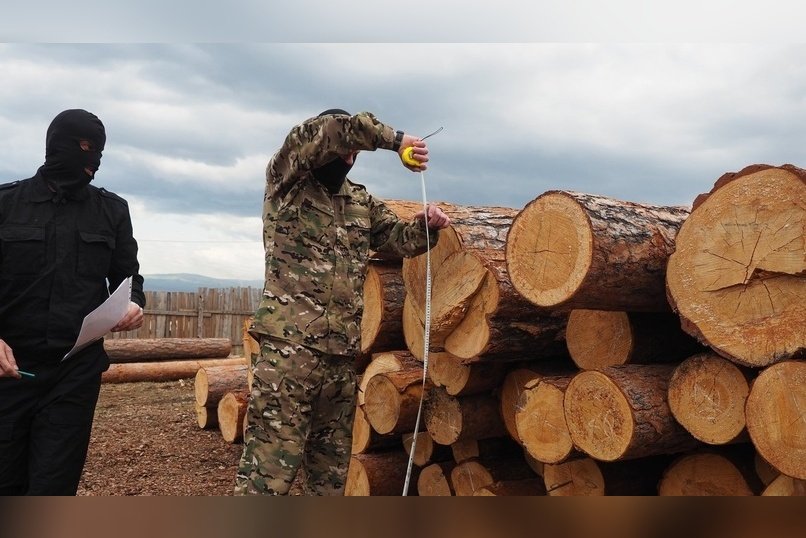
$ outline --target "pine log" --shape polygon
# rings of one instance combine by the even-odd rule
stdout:
[[[235,443],[240,442],[243,438],[244,422],[248,404],[249,393],[244,389],[230,392],[226,394],[220,399],[217,409],[217,418],[222,437],[227,443]]]
[[[666,299],[664,277],[668,258],[673,250],[677,231],[689,212],[687,208],[644,205],[590,194],[562,191],[548,191],[530,202],[514,219],[507,239],[506,260],[512,284],[521,295],[539,307],[555,309],[582,309],[662,312],[670,310]]]
[[[658,491],[660,496],[753,496],[752,491],[741,471],[733,464],[729,458],[717,453],[704,452],[684,456],[673,462],[664,473],[659,485]]]
[[[498,410],[498,402],[492,395],[486,394],[458,397],[453,397],[447,394],[443,388],[431,388],[427,393],[424,410],[426,428],[437,443],[445,445],[449,445],[464,439],[483,439],[491,437],[499,437],[506,434],[504,425]]]
[[[670,257],[667,278],[667,291],[670,302],[681,318],[683,329],[724,357],[748,367],[763,367],[782,360],[806,356],[806,216],[806,170],[789,165],[774,167],[754,164],[738,172],[722,175],[709,194],[700,196],[695,202],[691,215],[680,229],[675,253]]]
[[[392,434],[381,435],[374,430],[367,419],[363,406],[357,406],[354,418],[352,433],[352,441],[351,454],[360,454],[400,446],[400,436]]]
[[[195,411],[197,419],[197,423],[200,429],[210,429],[218,426],[217,411],[217,401],[215,405],[207,407],[196,404],[195,407]]]
[[[389,372],[375,375],[370,380],[366,388],[364,408],[367,419],[374,430],[381,434],[401,434],[414,431],[420,406],[420,402],[423,396],[423,375],[421,370],[404,370],[396,372]],[[430,382],[426,380],[425,386],[426,390],[432,386]]]
[[[352,455],[345,487],[344,496],[399,496],[403,494],[408,464],[408,457],[402,449],[383,452],[378,452]],[[408,495],[416,494],[420,469],[413,466],[409,486]]]
[[[463,360],[446,352],[429,354],[429,377],[435,386],[444,387],[447,393],[452,396],[463,396],[489,392],[501,384],[508,370],[507,364],[496,361],[467,363]]]
[[[450,461],[432,463],[422,468],[419,474],[417,484],[417,488],[419,496],[454,496],[454,491],[450,481],[450,475],[457,463]]]
[[[418,370],[422,373],[422,363],[418,362],[411,354],[405,351],[388,351],[374,354],[371,361],[366,367],[361,378],[359,383],[357,399],[358,405],[364,405],[366,387],[372,377],[377,374],[407,370]]]
[[[674,369],[673,365],[627,365],[605,368],[600,371],[584,371],[576,374],[566,390],[564,404],[566,421],[574,446],[597,460],[608,461],[640,458],[653,455],[677,453],[697,447],[700,443],[675,421],[667,402],[668,384]]]
[[[364,309],[361,324],[361,353],[366,356],[371,356],[376,353],[401,349],[405,347],[402,324],[403,306],[405,291],[401,272],[402,267],[400,262],[386,262],[378,260],[371,260],[368,267],[363,292]]]
[[[247,366],[243,364],[232,366],[201,367],[195,375],[194,384],[195,400],[197,405],[210,407],[216,405],[225,393],[240,389],[247,389]]]
[[[745,406],[749,391],[748,375],[731,362],[713,353],[703,353],[688,358],[676,367],[669,383],[668,396],[669,407],[676,420],[697,439],[709,444],[718,445],[747,440],[746,429]]]
[[[527,452],[538,461],[555,464],[580,455],[575,449],[566,423],[563,402],[565,392],[572,378],[571,374],[566,376],[546,376],[527,384],[520,401],[515,417],[518,436]]]
[[[544,464],[544,482],[548,496],[617,496],[656,495],[658,481],[669,464],[670,458],[664,455],[621,462],[602,462],[587,458],[570,460],[557,464]]]
[[[806,480],[796,479],[782,474],[775,478],[765,489],[762,494],[762,496],[806,496]]]
[[[566,318],[542,315],[516,292],[509,281],[504,256],[505,237],[516,210],[510,208],[439,205],[452,219],[451,226],[440,231],[439,242],[431,251],[432,295],[430,348],[436,351],[445,351],[465,359],[486,355],[514,355],[528,351],[536,356],[558,356],[564,353],[563,332]],[[406,289],[403,328],[406,342],[413,354],[422,353],[411,346],[419,344],[421,350],[425,307],[426,256],[420,256],[403,261],[403,278]]]
[[[471,459],[480,460],[490,460],[498,458],[510,459],[523,456],[523,448],[508,436],[502,436],[480,439],[467,439],[458,441],[450,445],[453,459],[457,463],[462,463]]]
[[[642,364],[678,362],[683,359],[703,350],[702,346],[694,339],[681,330],[679,318],[672,313],[632,312],[575,309],[570,314],[566,331],[566,341],[571,358],[578,367],[585,370],[627,364]]]
[[[503,481],[496,482],[490,485],[475,490],[473,496],[541,496],[546,495],[546,489],[542,478],[532,478],[528,479]]]
[[[200,357],[223,358],[227,357],[231,354],[232,345],[229,338],[158,338],[154,339],[104,339],[104,346],[111,363],[124,363],[171,360],[188,359],[192,360]]]
[[[806,479],[806,361],[785,361],[766,368],[759,374],[752,384],[745,408],[748,431],[752,441],[761,456],[782,473],[801,480]]]
[[[414,443],[414,437],[413,433],[403,434],[401,438],[404,449],[411,459],[412,448],[414,445],[414,455],[412,463],[420,468],[435,462],[451,460],[452,456],[451,448],[446,446],[435,443],[428,432],[418,432],[416,437],[417,441]]]
[[[509,459],[469,460],[458,464],[451,472],[451,482],[456,496],[473,496],[478,489],[488,486],[500,481],[522,480],[535,478],[535,474],[522,458],[513,458]]]
[[[523,392],[526,390],[526,385],[537,379],[543,377],[543,374],[532,368],[518,368],[509,372],[502,383],[499,396],[500,400],[500,413],[504,422],[506,430],[511,438],[521,445],[524,443],[518,434],[516,422],[516,416]]]
[[[156,382],[171,381],[194,378],[200,368],[218,366],[234,366],[243,365],[247,362],[242,356],[232,358],[203,358],[174,361],[135,363],[112,364],[107,371],[103,372],[101,380],[105,383],[125,383],[145,381]]]

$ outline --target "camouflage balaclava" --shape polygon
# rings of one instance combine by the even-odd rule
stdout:
[[[46,156],[44,165],[39,170],[51,187],[59,194],[68,194],[76,192],[90,183],[99,167],[106,139],[104,126],[98,117],[91,113],[81,109],[70,109],[62,112],[55,117],[48,128],[46,138]],[[88,140],[92,145],[91,151],[83,151],[80,146],[80,140]],[[85,169],[91,170],[94,175],[88,175]]]
[[[324,185],[331,194],[337,193],[340,189],[353,165],[349,164],[340,157],[336,158],[322,166],[312,170],[312,174],[320,183]],[[349,116],[349,113],[341,109],[329,109],[321,113],[318,117],[329,115],[344,115]]]

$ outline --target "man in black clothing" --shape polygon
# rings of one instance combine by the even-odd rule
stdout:
[[[84,110],[74,109],[57,114],[47,131],[45,162],[33,177],[0,186],[0,495],[75,495],[85,462],[95,408],[100,390],[101,374],[110,365],[101,339],[63,361],[77,338],[84,316],[102,303],[127,277],[132,276],[132,294],[128,312],[112,331],[132,330],[142,326],[145,299],[127,202],[113,193],[89,184],[98,170],[106,138],[104,126],[96,116]]]

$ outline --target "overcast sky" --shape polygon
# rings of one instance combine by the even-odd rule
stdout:
[[[218,43],[202,43],[190,33],[180,35],[197,43],[114,43],[138,38],[123,33],[100,44],[46,44],[31,41],[52,41],[36,34],[23,38],[9,26],[0,28],[8,41],[28,42],[0,44],[0,182],[30,177],[44,160],[44,135],[50,120],[64,108],[84,108],[100,116],[107,129],[107,146],[95,182],[129,200],[143,274],[188,272],[223,278],[262,279],[263,270],[260,215],[266,163],[292,125],[331,107],[370,111],[395,128],[421,136],[443,125],[444,131],[430,140],[431,165],[426,174],[429,198],[458,204],[520,207],[546,190],[568,189],[657,204],[688,205],[698,193],[709,190],[719,175],[755,163],[806,165],[806,45],[769,38],[758,42],[700,43],[571,42],[451,43],[424,32],[433,43],[374,43],[377,27],[364,20],[372,11],[353,16],[361,43],[345,43],[344,27],[332,22],[348,12],[323,12],[333,19],[319,28],[342,28],[323,43],[240,43],[226,24]],[[349,177],[382,198],[420,199],[419,176],[404,169],[391,151],[363,152]],[[296,2],[296,8],[276,8],[286,18],[296,17],[307,2]],[[470,24],[447,34],[456,36],[482,22],[475,13]],[[400,40],[401,24],[389,26],[390,40]],[[159,31],[149,26],[145,41],[161,41]],[[565,22],[562,9],[546,12]],[[260,10],[258,3],[243,2],[244,7]],[[437,11],[435,16],[449,18],[449,10]]]

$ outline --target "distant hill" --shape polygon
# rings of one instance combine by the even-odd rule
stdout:
[[[259,288],[263,288],[263,280],[250,280],[224,279],[209,277],[201,275],[180,273],[181,274],[161,274],[143,275],[144,279],[144,287],[145,291],[159,291],[196,292],[200,287],[213,288],[246,287]]]

